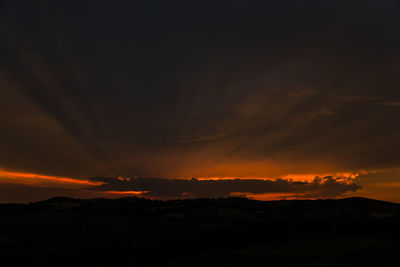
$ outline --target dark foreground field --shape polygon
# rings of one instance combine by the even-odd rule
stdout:
[[[137,198],[80,200],[65,198],[56,198],[45,201],[28,204],[0,204],[0,266],[400,266],[400,205],[361,198],[352,198],[340,200],[286,201],[260,202],[240,198],[179,200],[163,202]]]

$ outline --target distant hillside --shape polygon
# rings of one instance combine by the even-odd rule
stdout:
[[[351,198],[336,200],[303,200],[263,202],[239,198],[200,199],[161,201],[138,198],[104,199],[75,199],[59,197],[28,204],[0,204],[0,262],[5,266],[16,266],[15,264],[50,266],[113,266],[118,263],[127,266],[397,266],[400,261],[400,205],[392,203],[362,198]]]
[[[132,197],[116,199],[75,199],[64,197],[56,197],[48,200],[24,204],[0,204],[0,209],[24,211],[50,211],[69,212],[85,214],[114,215],[129,217],[161,216],[166,217],[178,217],[182,220],[203,220],[207,218],[217,223],[223,220],[266,221],[273,219],[296,218],[296,219],[339,218],[343,220],[358,219],[390,218],[398,216],[400,212],[400,204],[364,198],[348,198],[336,200],[297,200],[263,201],[250,200],[245,198],[194,199],[163,201]]]

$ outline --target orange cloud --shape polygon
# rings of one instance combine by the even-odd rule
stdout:
[[[23,172],[18,172],[8,171],[0,169],[0,181],[7,182],[13,182],[25,184],[46,183],[69,185],[95,186],[103,184],[103,182],[96,181],[84,180],[73,178],[67,177],[53,176],[33,173]]]
[[[140,195],[145,194],[151,192],[149,191],[105,191],[105,193],[112,194],[129,195]]]

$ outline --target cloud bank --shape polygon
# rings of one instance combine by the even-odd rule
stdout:
[[[275,194],[279,199],[279,195],[288,197],[292,196],[298,198],[334,198],[361,189],[361,187],[349,178],[337,178],[330,176],[325,177],[317,177],[308,182],[301,182],[281,179],[273,180],[245,179],[212,180],[184,179],[139,178],[121,178],[117,179],[109,178],[95,178],[96,181],[104,182],[104,184],[88,189],[94,191],[112,192],[114,193],[131,191],[135,192],[142,191],[142,196],[165,199],[166,198],[186,198],[209,197],[226,197],[234,195],[252,196],[264,194]]]

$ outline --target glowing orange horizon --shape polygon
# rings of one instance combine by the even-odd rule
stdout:
[[[230,196],[236,197],[241,197],[241,196],[245,197],[249,199],[262,201],[266,201],[283,200],[296,199],[296,194],[292,193],[265,193],[257,194],[246,192],[233,192],[229,194],[231,195]]]
[[[105,191],[105,193],[114,194],[126,194],[139,195],[148,193],[151,191]]]
[[[92,186],[104,184],[103,182],[84,180],[74,178],[66,177],[53,176],[40,174],[30,173],[20,172],[16,172],[1,170],[0,168],[0,177],[11,179],[25,178],[42,181],[42,180],[60,183],[78,184],[85,185],[94,185]]]
[[[174,179],[181,180],[190,180],[195,179],[199,181],[220,181],[239,180],[257,180],[266,181],[270,180],[272,181],[277,180],[277,178],[261,177],[226,177],[220,176],[222,177],[213,176],[209,176],[211,177],[195,177],[187,178],[189,177],[170,178],[166,178],[169,180],[176,180]]]

